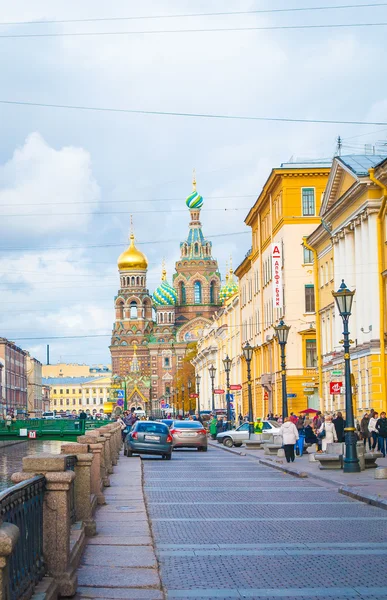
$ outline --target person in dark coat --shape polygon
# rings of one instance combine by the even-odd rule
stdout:
[[[379,446],[384,458],[386,456],[387,436],[387,423],[386,412],[382,411],[376,425],[376,429],[378,434]]]
[[[216,426],[217,434],[223,432],[224,423],[222,418],[221,418],[217,420]]]
[[[313,429],[313,427],[311,423],[309,423],[305,428],[305,443],[308,444],[318,444],[318,439]]]
[[[333,418],[333,423],[335,428],[338,441],[339,442],[344,442],[344,435],[345,421],[342,416],[342,412],[338,412],[334,420]]]

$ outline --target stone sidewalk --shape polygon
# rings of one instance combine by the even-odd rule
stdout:
[[[110,476],[111,486],[104,490],[106,505],[98,508],[95,517],[97,525],[97,535],[89,539],[78,572],[79,587],[77,591],[76,600],[94,599],[157,600],[164,600],[154,548],[148,521],[142,486],[142,466],[140,457],[125,458],[121,452],[119,463],[114,468],[114,474]]]
[[[317,479],[333,486],[341,492],[361,501],[383,508],[387,510],[387,480],[374,480],[374,469],[367,469],[359,473],[351,474],[347,474],[340,470],[319,470],[319,462],[309,462],[309,455],[305,454],[301,457],[297,457],[294,463],[287,463],[285,458],[273,457],[265,455],[263,450],[252,450],[246,449],[245,444],[240,448],[227,449],[221,444],[209,440],[209,444],[214,447],[240,455],[245,455],[259,461],[260,463],[285,472],[302,478],[309,477]],[[383,466],[387,467],[387,458],[382,458],[377,461],[378,466]]]

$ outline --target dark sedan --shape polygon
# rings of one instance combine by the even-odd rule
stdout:
[[[168,427],[165,423],[146,421],[137,421],[133,426],[131,430],[125,438],[124,447],[124,455],[130,457],[134,454],[143,454],[160,455],[165,459],[170,460],[172,456],[172,443],[173,439]]]

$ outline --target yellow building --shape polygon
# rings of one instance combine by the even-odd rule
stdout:
[[[58,412],[63,412],[78,413],[83,410],[89,414],[103,413],[109,400],[111,384],[111,377],[92,377],[69,377],[47,378],[43,379],[43,385],[50,387],[50,410]]]
[[[223,360],[227,355],[232,359],[230,374],[230,384],[236,385],[241,384],[241,364],[240,315],[238,286],[234,279],[233,272],[231,268],[226,276],[226,282],[219,295],[224,305],[216,313],[210,326],[205,329],[197,345],[197,355],[192,362],[195,367],[195,373],[200,375],[200,392],[201,410],[212,410],[212,383],[209,372],[211,365],[216,368],[214,383],[215,389],[227,390],[226,374],[224,369]],[[233,390],[231,400],[236,416],[240,414],[242,407],[242,396],[241,391]],[[226,394],[215,394],[215,409],[226,409]]]
[[[316,302],[319,336],[319,373],[323,411],[345,410],[344,365],[342,344],[342,320],[335,305],[331,290],[337,290],[343,279],[350,290],[356,289],[349,326],[353,343],[351,347],[351,361],[355,414],[359,415],[367,409],[386,410],[386,380],[385,354],[386,310],[386,245],[385,204],[387,180],[387,157],[371,155],[352,155],[334,158],[320,213],[322,224],[311,234],[306,242],[313,251],[315,258]],[[330,394],[330,382],[342,383],[341,394]],[[372,178],[377,180],[372,181],[369,172],[373,167],[375,172]]]
[[[252,247],[236,271],[239,281],[241,316],[241,344],[248,342],[255,348],[251,367],[254,417],[264,417],[270,412],[280,414],[282,410],[281,375],[278,344],[274,337],[274,326],[282,319],[291,327],[286,348],[287,356],[287,388],[289,412],[297,412],[308,407],[319,407],[318,378],[316,366],[316,345],[314,287],[312,253],[303,246],[303,237],[311,234],[320,221],[318,216],[324,191],[330,170],[330,161],[313,161],[305,163],[286,163],[272,170],[258,198],[244,221],[252,229]],[[243,402],[243,415],[248,411],[247,382],[247,368],[242,358]]]

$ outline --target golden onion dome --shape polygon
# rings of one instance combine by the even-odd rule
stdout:
[[[118,259],[118,267],[119,271],[129,271],[146,270],[148,266],[148,261],[145,255],[141,252],[135,247],[134,242],[135,238],[133,233],[131,233],[130,238],[130,244],[129,248],[120,255]]]

